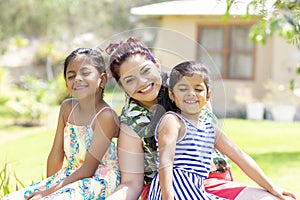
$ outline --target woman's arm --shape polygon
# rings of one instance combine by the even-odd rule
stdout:
[[[229,157],[232,161],[238,165],[243,172],[260,186],[266,190],[279,198],[279,199],[284,200],[284,195],[290,196],[296,199],[294,194],[290,193],[291,192],[284,191],[278,187],[272,184],[272,183],[255,161],[247,154],[241,150],[238,146],[229,139],[221,129],[217,128],[216,129],[216,140],[215,147],[222,153]]]
[[[123,200],[136,200],[140,195],[143,188],[144,182],[144,153],[142,140],[138,136],[127,124],[121,123],[120,128],[120,132],[118,140],[118,155],[121,173],[121,183],[113,194],[108,197],[107,200],[116,200],[114,199]]]
[[[172,183],[173,181],[173,168],[174,158],[176,146],[176,142],[179,135],[180,127],[177,117],[171,114],[166,114],[163,118],[158,128],[158,138],[159,160],[159,178],[160,186],[162,193],[162,199],[167,200],[174,199],[174,192]]]

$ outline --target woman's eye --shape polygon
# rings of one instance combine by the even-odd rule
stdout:
[[[145,74],[151,71],[151,70],[150,66],[149,68],[145,68],[142,72],[142,74]]]
[[[133,82],[135,80],[132,78],[130,79],[126,79],[125,83],[128,84]]]

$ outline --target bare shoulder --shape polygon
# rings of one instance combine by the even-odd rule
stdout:
[[[78,102],[79,101],[73,98],[67,98],[69,99],[65,99],[61,104],[60,109],[60,116],[64,118],[65,119],[67,118],[70,113],[72,109]]]
[[[71,110],[78,102],[79,101],[74,98],[69,98],[64,100],[63,101],[61,104],[61,109],[69,109]]]
[[[118,116],[114,110],[111,107],[107,106],[104,108],[102,108],[103,110],[100,109],[100,113],[98,114],[96,119],[97,119],[99,125],[103,128],[110,128],[108,129],[115,132],[114,136],[117,137],[119,132],[119,128],[120,124]]]
[[[98,120],[110,121],[119,125],[119,121],[117,113],[116,114],[115,110],[108,106],[104,107],[106,108],[101,108],[103,109],[99,114],[97,117]]]
[[[172,113],[167,113],[167,114],[162,117],[164,118],[162,118],[158,128],[158,132],[159,131],[165,130],[163,131],[166,132],[177,129],[180,129],[182,125],[182,121],[179,118],[179,117]]]
[[[160,126],[163,125],[180,125],[181,123],[181,119],[180,121],[179,117],[172,113],[166,113],[168,114],[164,115],[161,121]]]

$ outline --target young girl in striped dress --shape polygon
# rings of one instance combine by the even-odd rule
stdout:
[[[199,119],[201,111],[210,98],[211,93],[210,88],[210,81],[207,68],[201,63],[187,61],[177,65],[172,69],[169,82],[169,96],[172,102],[169,110],[162,116],[158,122],[155,133],[155,138],[159,155],[157,160],[158,172],[154,177],[151,184],[148,199],[151,200],[157,200],[161,199],[166,200],[196,200],[225,199],[206,192],[204,187],[203,180],[208,177],[214,147],[232,160],[250,177],[263,188],[276,196],[281,197],[282,190],[273,185],[255,162],[226,136],[224,132],[217,127],[213,126],[211,122]]]
[[[150,186],[149,199],[194,199],[192,200],[201,199],[205,200],[212,199],[223,199],[205,192],[203,181],[208,175],[210,171],[210,166],[215,138],[214,128],[211,123],[199,120],[202,108],[206,104],[209,99],[209,83],[206,68],[198,63],[187,62],[178,65],[172,70],[170,78],[170,87],[169,94],[170,98],[177,108],[178,112],[170,111],[163,116],[158,124],[155,136],[158,146],[159,157],[158,162],[158,173],[154,178]]]

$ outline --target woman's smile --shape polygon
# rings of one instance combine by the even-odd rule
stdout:
[[[140,93],[147,94],[151,92],[154,88],[154,83],[150,83],[152,84],[149,84],[145,87],[139,90],[138,92]]]

